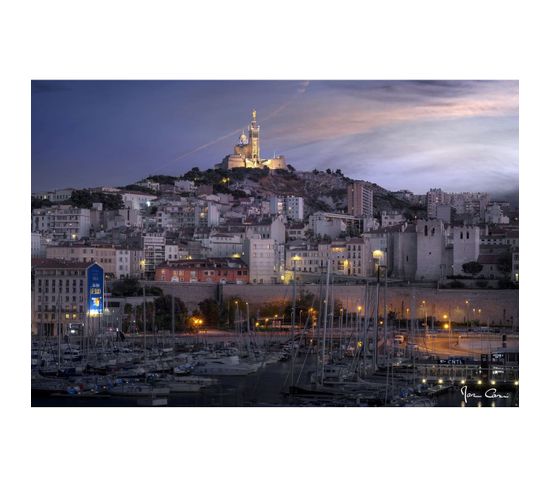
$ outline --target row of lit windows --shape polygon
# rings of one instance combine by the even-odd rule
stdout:
[[[42,301],[46,302],[50,301],[52,302],[63,301],[62,297],[58,295],[52,295],[50,299],[48,295],[38,295],[38,302],[42,302]],[[65,295],[65,297],[64,301],[67,302],[71,301],[71,296],[67,295]],[[79,295],[79,302],[83,302],[84,300],[83,295]],[[76,302],[76,296],[72,294],[72,302]],[[39,292],[40,294],[40,289]],[[42,299],[43,296],[43,301]]]
[[[46,313],[42,314],[43,313],[37,313],[37,317],[38,319],[42,319],[42,318],[46,320],[49,318],[53,319],[51,320],[56,320],[57,318],[55,313],[51,313],[51,314]],[[65,315],[65,319],[69,319],[71,318],[71,314],[67,313]],[[77,315],[78,314],[74,313],[72,315],[72,319],[77,319]],[[51,317],[48,316],[51,315]]]
[[[40,305],[37,306],[37,311],[39,312],[43,311],[46,312],[50,311],[52,312],[56,312],[57,310],[56,305],[52,305],[49,307],[48,305],[44,305],[44,308]],[[77,308],[76,304],[71,306],[67,305],[64,307],[60,307],[60,311],[62,312],[66,312],[66,313],[71,311],[76,312]],[[79,305],[78,309],[80,313],[83,313],[83,305]]]
[[[61,280],[63,279],[58,279],[58,287],[62,287],[64,281],[67,288],[70,284],[71,279]],[[38,279],[38,286],[42,286],[42,284],[47,287],[50,283],[49,279]],[[77,280],[73,278],[72,283],[72,284],[74,288],[77,284]],[[55,288],[56,280],[52,278],[51,283]],[[84,285],[82,278],[79,283],[81,287]]]

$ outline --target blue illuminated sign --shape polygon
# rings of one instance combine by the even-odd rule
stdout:
[[[102,314],[104,307],[104,273],[103,268],[96,263],[87,268],[87,285],[88,307],[88,313],[92,316]]]

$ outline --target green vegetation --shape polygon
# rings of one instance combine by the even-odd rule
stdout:
[[[124,190],[137,192],[142,193],[149,194],[157,196],[160,194],[156,191],[149,188],[143,187],[139,185],[134,184],[130,184],[122,187],[119,187],[120,190]]]
[[[50,207],[54,204],[48,199],[43,199],[39,198],[31,197],[31,208],[32,210],[46,207]]]
[[[221,313],[220,308],[216,300],[210,299],[206,299],[198,304],[201,316],[204,322],[204,325],[212,327],[217,327],[220,325],[220,321]]]
[[[462,266],[462,270],[467,274],[474,276],[481,272],[484,266],[476,261],[472,261],[470,262],[464,263]]]
[[[100,192],[92,192],[88,190],[73,190],[71,197],[66,203],[67,203],[79,208],[85,208],[90,209],[94,203],[103,203],[103,210],[117,210],[124,207],[122,196],[119,194],[115,194]]]
[[[448,286],[451,288],[456,289],[460,289],[465,288],[465,284],[464,283],[460,281],[455,280],[451,282],[450,282]]]
[[[143,289],[138,279],[136,278],[124,278],[126,279],[110,282],[108,286],[109,290],[113,297],[134,297],[143,295]],[[149,287],[145,286],[145,294],[149,296],[162,296],[163,294],[162,289],[155,287]]]
[[[508,252],[506,252],[501,256],[499,257],[497,265],[498,270],[502,273],[506,275],[509,275],[512,271],[512,253]]]
[[[174,185],[175,182],[178,178],[174,176],[166,175],[150,175],[145,179],[163,185]]]

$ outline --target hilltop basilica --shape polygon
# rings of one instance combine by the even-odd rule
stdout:
[[[262,168],[266,167],[271,170],[280,169],[287,169],[287,167],[284,156],[278,156],[271,159],[261,159],[260,150],[260,127],[256,120],[256,111],[252,110],[252,119],[248,128],[248,138],[243,131],[240,136],[238,144],[234,146],[234,150],[233,154],[227,155],[220,164],[216,165],[216,168],[229,169],[244,167],[249,168]]]

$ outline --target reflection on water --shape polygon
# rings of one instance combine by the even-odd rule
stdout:
[[[168,406],[175,407],[231,407],[254,406],[291,406],[301,404],[284,395],[284,390],[288,389],[290,362],[283,363],[279,362],[265,366],[255,374],[246,376],[224,377],[218,377],[218,383],[198,392],[173,394],[168,397]],[[504,407],[517,406],[519,402],[518,393],[509,391],[509,398],[479,398],[465,400],[459,388],[445,392],[436,398],[436,406],[447,407]],[[126,407],[137,406],[138,399],[117,397],[103,398],[56,397],[42,398],[36,398],[32,397],[32,406],[54,407],[73,406],[91,406]],[[314,367],[313,363],[308,363],[301,373],[299,383],[305,385]],[[302,365],[294,369],[297,378]],[[484,392],[478,392],[481,396]]]

